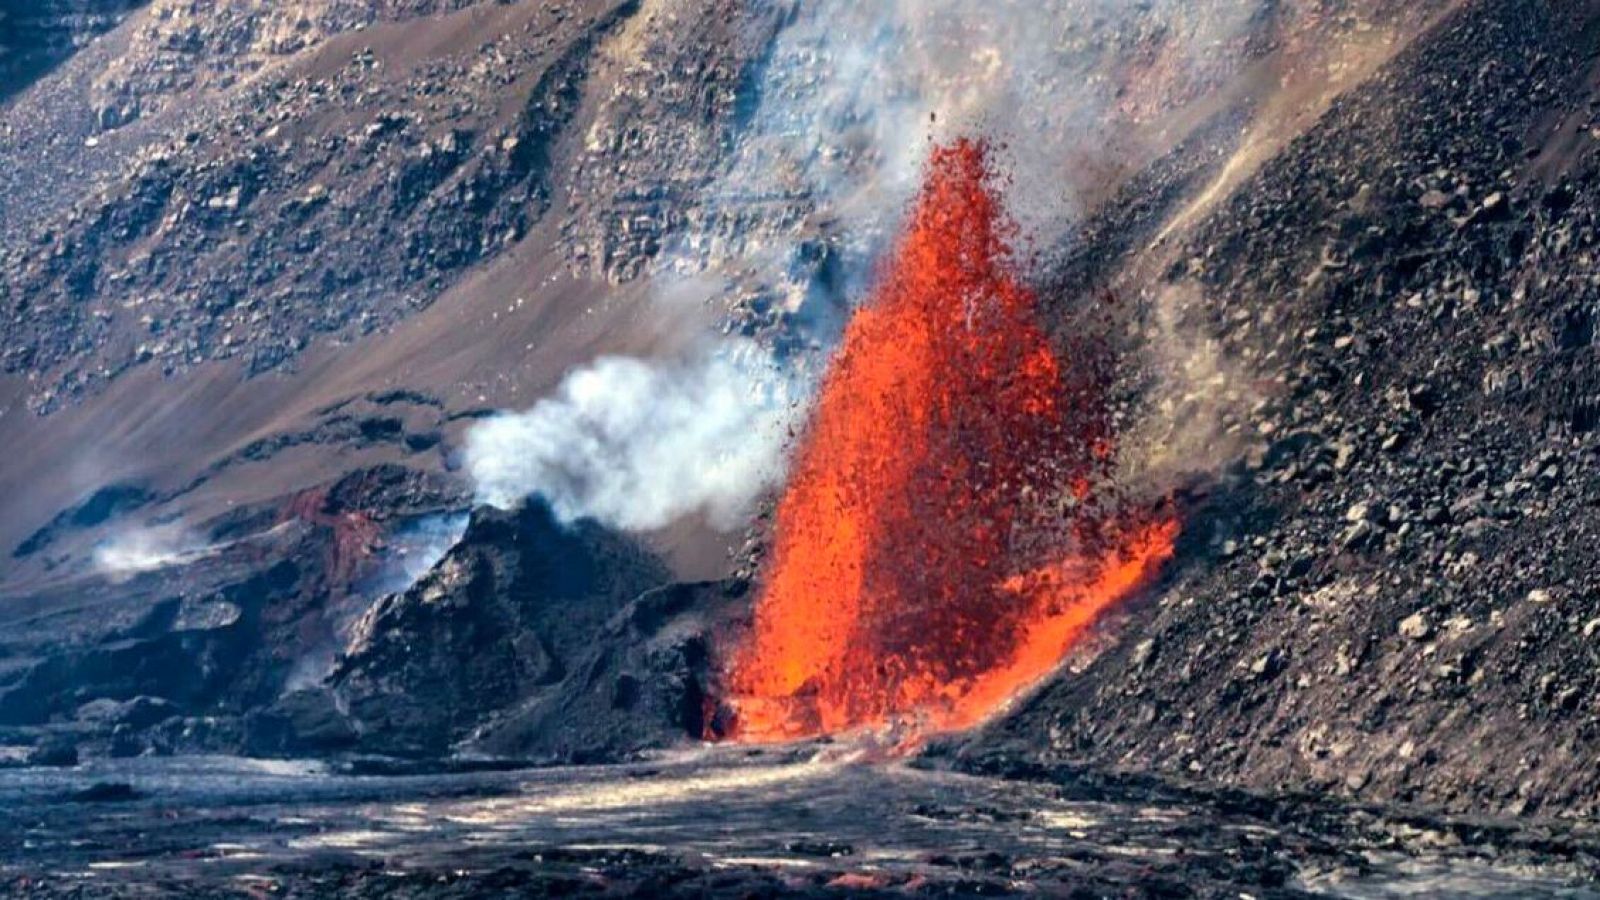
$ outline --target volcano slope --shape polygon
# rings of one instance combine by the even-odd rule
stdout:
[[[585,269],[565,231],[615,216],[633,222],[627,246],[583,243],[609,265],[625,267],[652,241],[646,201],[617,199],[597,173],[574,194],[579,163],[618,144],[670,161],[653,169],[665,186],[684,171],[704,177],[730,123],[744,68],[770,28],[770,16],[728,17],[728,4],[698,4],[666,30],[660,3],[328,2],[49,4],[61,16],[7,19],[66,32],[52,71],[29,70],[0,109],[0,295],[6,360],[0,384],[0,578],[0,744],[75,743],[87,753],[192,750],[307,752],[351,745],[352,725],[330,712],[318,685],[370,603],[407,585],[392,577],[446,548],[416,547],[417,536],[467,517],[472,491],[454,462],[462,435],[493,408],[519,406],[549,390],[567,369],[605,352],[646,354],[677,339],[644,302],[652,290]],[[718,577],[730,539],[716,534],[673,562],[675,577]],[[628,597],[594,596],[598,629],[624,603],[669,578],[643,549]],[[695,49],[693,67],[671,63],[683,45]],[[129,721],[119,705],[137,702],[143,711]]]
[[[1363,800],[1412,801],[1462,811],[1589,816],[1600,808],[1600,776],[1592,750],[1600,721],[1600,371],[1596,344],[1600,297],[1593,279],[1599,174],[1600,7],[1591,3],[1510,1],[1466,3],[1199,218],[1190,231],[1126,252],[1126,222],[1103,223],[1063,270],[1160,305],[1175,296],[1199,299],[1180,314],[1239,365],[1247,402],[1214,407],[1217,443],[1240,447],[1237,460],[1195,490],[1179,563],[1147,602],[1128,610],[1114,647],[1065,676],[959,751],[968,766],[1090,763],[1265,790],[1308,790]],[[1157,193],[1147,186],[1125,197],[1124,209],[1150,205]]]

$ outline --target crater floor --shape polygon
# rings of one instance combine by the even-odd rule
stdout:
[[[1595,836],[1543,826],[1427,821],[1376,809],[1336,809],[1308,801],[1189,795],[1148,784],[1111,786],[1092,776],[1049,783],[967,775],[870,758],[871,752],[838,744],[779,750],[713,748],[626,766],[422,774],[363,766],[193,756],[95,761],[73,769],[16,769],[0,772],[0,889],[37,896],[360,896],[548,894],[736,896],[852,892],[955,895],[1034,893],[1080,896],[1304,897],[1505,896],[1600,897],[1582,863],[1595,859]]]

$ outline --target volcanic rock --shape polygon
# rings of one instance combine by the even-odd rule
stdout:
[[[1596,479],[1598,365],[1593,328],[1600,297],[1589,275],[1600,178],[1598,146],[1556,123],[1586,121],[1600,84],[1591,62],[1600,44],[1597,10],[1584,4],[1474,1],[1458,5],[1198,221],[1170,252],[1178,261],[1152,282],[1143,261],[1111,284],[1128,295],[1205,297],[1186,312],[1255,378],[1282,385],[1250,407],[1251,430],[1274,435],[1311,420],[1341,444],[1320,480],[1299,477],[1322,464],[1320,444],[1226,465],[1184,524],[1192,542],[1152,601],[1129,610],[1118,645],[1047,690],[973,742],[971,754],[1014,750],[1034,759],[1133,767],[1269,790],[1309,788],[1476,811],[1592,813],[1600,808],[1600,780],[1587,749],[1599,718],[1596,646],[1582,631],[1600,609]],[[1262,577],[1261,562],[1304,541],[1338,546],[1340,554],[1293,585]],[[1126,261],[1112,241],[1090,242],[1077,252],[1110,273]],[[1242,681],[1237,675],[1284,649],[1283,677]],[[1214,534],[1237,540],[1238,555],[1217,559],[1202,552]],[[1338,356],[1307,334],[1354,335]],[[1360,192],[1362,226],[1345,234],[1336,223],[1348,220]],[[1103,283],[1063,283],[1066,297],[1093,294]],[[1151,639],[1163,649],[1154,668],[1137,649]],[[1140,713],[1150,705],[1181,712],[1151,718]],[[1154,194],[1133,194],[1118,205],[1154,202]]]
[[[1402,636],[1415,641],[1425,640],[1432,634],[1432,629],[1426,617],[1421,613],[1416,613],[1401,621],[1398,630]]]
[[[836,301],[853,281],[841,241],[807,191],[718,191],[759,111],[774,38],[805,4],[399,0],[286,4],[45,0],[6,7],[0,40],[0,437],[10,452],[0,473],[0,726],[21,743],[70,742],[84,754],[187,750],[608,758],[702,734],[715,633],[750,605],[742,581],[680,584],[637,542],[540,512],[477,513],[463,542],[416,584],[371,586],[393,532],[416,519],[462,512],[472,489],[454,469],[465,430],[492,411],[546,393],[582,355],[652,345],[656,326],[629,330],[662,250],[675,247],[691,269],[750,246],[796,248],[774,280]],[[974,740],[971,752],[1016,751],[1037,768],[1106,765],[1269,790],[1307,789],[1483,812],[1593,814],[1600,806],[1591,748],[1600,713],[1600,483],[1600,297],[1593,276],[1600,191],[1594,124],[1600,23],[1590,5],[1562,0],[1264,3],[1219,83],[1178,78],[1187,106],[1144,105],[1170,69],[1160,27],[1110,35],[1070,22],[1072,38],[1133,64],[1082,84],[1109,86],[1157,146],[1070,166],[1058,197],[1022,198],[1085,210],[1062,247],[1042,247],[1041,312],[1063,349],[1101,337],[1116,353],[1063,355],[1117,393],[1119,423],[1172,426],[1125,459],[1140,491],[1181,499],[1184,539],[1164,581],[1116,617],[1063,677]],[[109,577],[96,554],[123,531],[180,523],[196,532],[176,561]],[[726,329],[761,336],[790,315],[771,287],[739,285]],[[872,154],[870,120],[823,154],[847,172]],[[1336,59],[1302,58],[1339,28],[1359,36]],[[1369,71],[1341,93],[1324,82],[1348,71]],[[1168,368],[1192,378],[1163,393]]]
[[[55,590],[71,596],[77,605],[63,605],[55,593],[13,598],[10,618],[1,623],[0,725],[16,728],[20,742],[41,745],[66,728],[86,755],[134,756],[151,751],[240,752],[247,730],[254,738],[261,728],[247,728],[241,720],[268,711],[296,716],[317,745],[331,749],[351,743],[337,732],[342,719],[315,728],[305,719],[313,712],[292,689],[331,658],[343,617],[367,608],[360,584],[391,566],[381,537],[385,532],[434,515],[456,497],[452,490],[419,472],[392,465],[363,470],[304,494],[245,508],[199,526],[189,538],[194,548],[145,570],[107,579],[93,575],[66,581]],[[69,610],[43,621],[29,615],[38,608]],[[281,748],[283,742],[262,737],[258,745]],[[51,541],[71,539],[71,526]]]
[[[406,592],[384,598],[363,615],[329,683],[340,708],[347,711],[363,749],[400,755],[441,754],[479,731],[491,717],[537,699],[580,670],[606,623],[640,594],[671,579],[663,565],[636,543],[586,521],[563,526],[543,502],[534,501],[510,514],[486,508],[476,510],[463,538],[428,575]]]
[[[349,750],[356,745],[359,735],[340,709],[332,691],[320,687],[292,691],[264,709],[250,712],[245,719],[244,746],[252,754],[271,756],[324,755]]]
[[[106,698],[96,699],[79,708],[76,715],[77,720],[115,727],[122,726],[136,730],[147,729],[179,714],[179,709],[171,702],[160,697],[138,696],[122,702]]]
[[[149,0],[37,0],[26,4],[9,5],[0,12],[0,103],[101,35],[120,24],[130,12]]]
[[[591,645],[561,684],[489,726],[472,743],[472,748],[497,755],[594,762],[627,759],[646,749],[659,749],[710,736],[714,726],[716,663],[715,650],[748,615],[748,585],[738,580],[718,583],[676,584],[647,592],[618,612],[592,639]]]

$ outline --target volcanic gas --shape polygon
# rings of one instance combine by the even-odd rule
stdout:
[[[1120,513],[1108,497],[1116,445],[1102,384],[1058,354],[1037,319],[1037,296],[1023,281],[1016,252],[1017,228],[1003,208],[1000,178],[985,142],[964,139],[934,149],[908,224],[846,332],[793,461],[792,476],[777,509],[772,547],[752,628],[730,655],[726,683],[733,738],[760,743],[892,724],[930,731],[969,728],[1052,671],[1095,618],[1146,580],[1171,554],[1178,525],[1169,515]]]

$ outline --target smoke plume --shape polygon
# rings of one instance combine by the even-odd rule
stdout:
[[[505,508],[535,494],[545,498],[563,521],[588,518],[629,531],[656,530],[693,514],[703,514],[715,528],[732,531],[742,525],[759,495],[782,478],[785,443],[796,418],[802,390],[793,378],[781,374],[769,356],[754,346],[735,343],[697,357],[662,362],[609,356],[571,373],[554,394],[523,413],[496,417],[472,429],[467,438],[466,462],[482,501]]]

